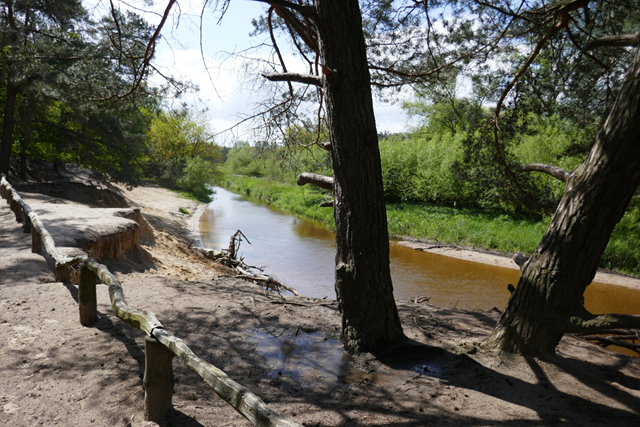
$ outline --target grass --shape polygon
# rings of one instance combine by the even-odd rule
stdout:
[[[171,191],[177,194],[182,198],[190,200],[197,202],[207,203],[211,202],[211,198],[207,196],[205,197],[201,197],[194,194],[188,191],[175,189],[168,189]]]
[[[331,192],[313,189],[307,186],[303,187],[259,178],[231,176],[227,179],[225,187],[235,193],[240,194],[269,205],[281,211],[301,216],[319,223],[330,229],[335,229],[332,208],[320,208],[318,204],[332,199]]]
[[[547,226],[547,221],[524,217],[514,217],[494,212],[475,209],[460,209],[420,204],[387,204],[387,215],[390,234],[395,237],[410,236],[448,244],[453,244],[478,249],[491,250],[506,254],[517,252],[529,253],[535,250]]]
[[[392,237],[410,236],[439,243],[459,245],[479,250],[488,250],[506,255],[518,252],[529,254],[536,249],[551,219],[547,217],[542,219],[530,217],[508,215],[500,212],[485,211],[477,209],[462,209],[413,203],[387,204],[387,215],[389,232]],[[247,196],[282,211],[298,215],[322,224],[330,229],[335,229],[333,209],[317,206],[324,201],[331,200],[332,196],[330,192],[309,186],[304,187],[258,178],[232,176],[227,178],[226,186],[230,191]],[[636,244],[640,239],[640,210],[635,209],[628,212],[615,229],[605,252],[602,257],[600,267],[626,274],[640,276],[640,246]]]

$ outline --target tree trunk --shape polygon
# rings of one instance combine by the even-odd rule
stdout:
[[[389,242],[382,181],[380,158],[360,10],[358,0],[316,0],[320,41],[320,53],[325,72],[324,87],[331,140],[331,152],[334,175],[333,190],[335,199],[336,253],[335,287],[340,311],[343,319],[342,338],[347,351],[368,351],[384,349],[404,338],[393,294],[389,265]]]
[[[33,130],[32,112],[29,103],[25,100],[22,105],[21,114],[21,124],[23,136],[20,145],[20,180],[27,180],[27,170],[28,166],[27,159],[27,150],[30,146],[32,142]]]
[[[9,172],[10,160],[13,141],[12,136],[15,123],[15,102],[18,90],[15,86],[11,77],[9,76],[6,87],[6,96],[4,112],[4,117],[2,133],[0,144],[0,174],[4,173],[7,177]]]
[[[533,355],[542,355],[552,353],[565,332],[571,332],[573,327],[582,320],[594,318],[583,306],[583,293],[594,277],[601,258],[615,226],[621,218],[640,181],[640,54],[636,51],[636,57],[624,81],[617,99],[591,151],[589,158],[570,175],[564,195],[540,244],[524,266],[519,283],[489,341],[505,351]]]

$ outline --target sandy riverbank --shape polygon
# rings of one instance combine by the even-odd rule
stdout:
[[[397,242],[399,244],[417,250],[480,263],[493,265],[504,268],[519,270],[519,268],[511,258],[488,253],[438,245],[431,243],[420,242],[415,239],[408,239]],[[640,279],[624,275],[599,271],[596,275],[594,281],[600,283],[626,287],[636,289],[640,289]]]
[[[640,360],[609,352],[576,337],[564,337],[558,347],[558,354],[543,360],[514,356],[504,357],[474,346],[489,334],[500,313],[498,311],[465,311],[399,301],[398,312],[409,344],[386,352],[353,357],[343,354],[339,341],[341,318],[334,301],[280,296],[253,283],[228,276],[230,272],[187,250],[199,205],[158,187],[149,186],[121,191],[131,207],[137,207],[145,218],[138,249],[117,259],[103,261],[121,280],[129,306],[154,311],[164,326],[180,337],[203,359],[224,370],[233,379],[250,389],[283,416],[304,426],[521,426],[577,425],[591,427],[603,425],[636,426],[640,415]],[[176,381],[171,413],[156,422],[145,421],[143,410],[144,334],[117,319],[111,311],[107,286],[98,285],[98,323],[85,328],[78,323],[77,285],[56,282],[46,256],[31,253],[29,239],[3,202],[0,207],[0,261],[0,343],[0,425],[27,427],[38,425],[144,427],[246,426],[250,425],[176,358],[173,363]],[[56,187],[55,205],[69,203],[62,184]],[[190,217],[178,211],[181,206],[196,214]]]

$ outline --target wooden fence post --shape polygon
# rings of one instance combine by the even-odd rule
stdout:
[[[57,264],[56,262],[56,268],[55,266],[56,274],[56,281],[61,282],[66,284],[70,284],[71,282],[69,269],[69,265],[65,264]]]
[[[31,233],[32,229],[32,226],[31,219],[28,214],[25,213],[27,212],[23,212],[24,216],[24,225],[23,232],[26,233]]]
[[[11,209],[12,209],[14,213],[16,218],[16,222],[23,222],[24,218],[22,207],[20,205],[17,201],[13,200],[11,204]]]
[[[174,379],[172,365],[172,360],[174,355],[167,347],[148,335],[145,339],[145,368],[144,377],[145,399],[145,419],[148,421],[156,420],[167,414],[172,407],[172,397],[174,385]]]
[[[38,253],[41,251],[42,241],[41,236],[36,227],[31,226],[32,238],[32,253]]]
[[[84,326],[94,324],[97,320],[97,307],[96,284],[97,275],[93,271],[83,265],[81,265],[79,277],[79,295],[78,293],[79,309],[80,323]]]

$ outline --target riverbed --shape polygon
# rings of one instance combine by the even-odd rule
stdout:
[[[217,249],[229,247],[229,237],[239,229],[245,234],[249,241],[242,241],[239,253],[247,264],[264,268],[266,273],[274,276],[308,296],[335,298],[334,272],[335,237],[333,232],[319,225],[270,208],[221,188],[216,188],[214,199],[207,207],[200,218],[199,226],[202,243],[206,247]],[[390,263],[395,299],[411,299],[422,296],[430,297],[430,303],[442,307],[453,307],[478,310],[486,310],[496,307],[503,310],[509,298],[508,284],[518,285],[519,270],[462,259],[426,251],[417,251],[392,240],[390,244]],[[608,312],[640,314],[640,289],[593,282],[585,294],[585,307],[595,314]]]

